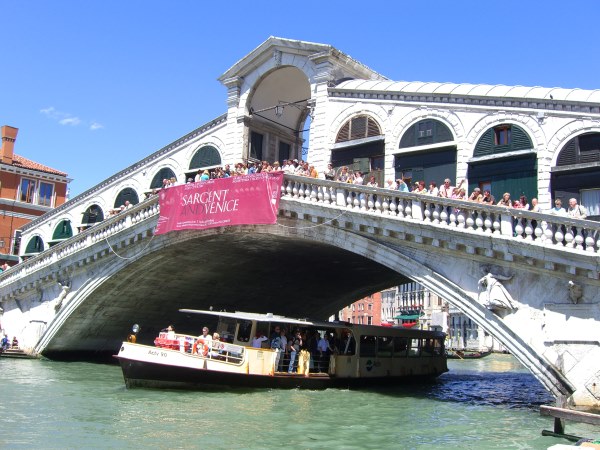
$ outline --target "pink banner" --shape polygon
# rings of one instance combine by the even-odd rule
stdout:
[[[189,183],[164,189],[159,192],[160,214],[155,234],[159,235],[172,231],[195,229],[206,229],[216,227],[252,224],[275,224],[277,219],[281,187],[283,182],[283,172],[271,172],[209,180],[195,183]]]

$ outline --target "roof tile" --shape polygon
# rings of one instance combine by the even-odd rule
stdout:
[[[13,154],[13,165],[21,168],[39,171],[65,177],[68,175],[65,173],[41,164],[30,160],[17,154]]]

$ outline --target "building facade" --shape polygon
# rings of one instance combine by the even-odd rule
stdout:
[[[71,236],[70,229],[70,223],[66,222],[61,224],[53,231],[52,238],[45,241],[34,235],[23,249],[20,238],[21,228],[32,220],[63,204],[66,200],[68,179],[66,173],[51,168],[30,160],[14,153],[14,147],[18,132],[17,128],[2,125],[1,130],[0,167],[0,202],[1,206],[0,225],[0,264],[14,265],[19,259],[18,255],[36,254],[56,242]]]
[[[370,325],[381,325],[382,297],[382,292],[377,292],[360,300],[359,300],[344,308],[339,314],[340,320],[345,321],[350,323]]]

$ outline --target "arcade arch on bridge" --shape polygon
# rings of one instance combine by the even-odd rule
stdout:
[[[454,177],[457,167],[457,149],[451,129],[444,123],[435,119],[428,118],[420,120],[407,128],[400,140],[399,148],[401,152],[394,155],[394,161],[395,179],[403,179],[409,186],[412,181],[424,181],[428,184],[433,181],[440,187],[446,177]]]
[[[510,123],[502,123],[487,129],[479,139],[475,146],[473,156],[469,161],[468,175],[469,185],[469,193],[478,186],[482,191],[489,190],[496,199],[501,198],[504,192],[512,193],[514,198],[524,194],[528,199],[538,196],[537,171],[537,153],[534,148],[531,138],[524,129],[517,125]]]
[[[82,217],[81,226],[84,229],[98,223],[102,222],[104,219],[104,213],[102,207],[97,204],[93,204],[87,208],[84,212]]]
[[[168,167],[164,167],[159,170],[155,175],[152,180],[150,185],[150,189],[159,189],[163,187],[163,179],[169,179],[169,180],[173,178],[177,179],[176,175],[172,169]]]
[[[118,208],[126,204],[127,200],[131,205],[135,205],[139,203],[139,198],[137,193],[134,188],[129,187],[121,190],[117,196],[114,203],[114,208]]]
[[[190,162],[189,167],[185,174],[186,180],[193,179],[198,172],[204,170],[208,170],[222,166],[222,161],[221,156],[217,148],[211,145],[202,145],[195,153]]]
[[[343,166],[347,166],[354,171],[360,171],[364,177],[374,176],[379,185],[383,186],[383,182],[385,147],[384,143],[385,137],[377,120],[368,114],[359,114],[347,120],[340,128],[336,136],[335,143],[332,148],[331,159],[334,169]]]
[[[21,256],[26,259],[28,257],[34,256],[44,251],[45,247],[42,237],[38,235],[33,235],[30,239],[27,244],[25,251]]]
[[[73,234],[71,223],[70,219],[63,219],[56,226],[52,235],[52,239],[48,243],[50,247],[70,238]]]
[[[555,166],[551,168],[551,188],[552,198],[562,198],[563,205],[567,205],[569,198],[576,198],[588,211],[588,219],[600,220],[600,132],[587,132],[571,138],[562,148],[558,155]]]

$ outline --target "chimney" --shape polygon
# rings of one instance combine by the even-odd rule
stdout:
[[[5,125],[1,127],[1,137],[2,139],[0,151],[0,162],[6,164],[12,165],[13,161],[14,145],[18,132],[18,128],[13,127]]]

